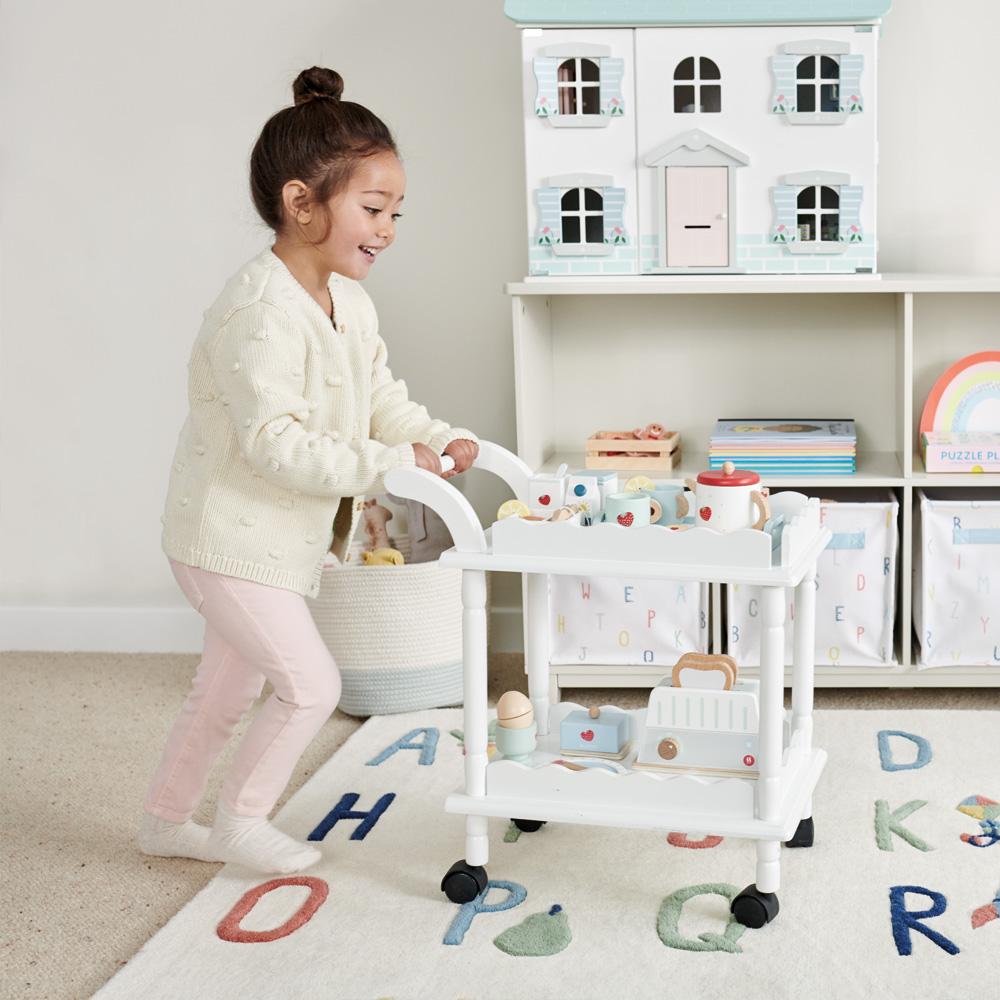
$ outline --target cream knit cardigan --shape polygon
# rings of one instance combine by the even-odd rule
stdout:
[[[412,442],[423,442],[439,453],[454,439],[476,439],[473,433],[430,418],[425,408],[409,400],[405,383],[392,377],[372,302],[358,282],[333,273],[329,282],[336,326],[269,248],[234,275],[206,314],[189,362],[188,391],[190,412],[178,439],[163,519],[163,548],[169,557],[189,565],[290,590],[313,598],[318,594],[323,560],[328,549],[345,553],[358,524],[365,494],[382,492],[384,474],[394,466],[415,464]]]

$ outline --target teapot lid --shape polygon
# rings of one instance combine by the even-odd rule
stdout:
[[[736,469],[732,462],[725,462],[720,470],[710,470],[698,474],[697,483],[713,486],[730,486],[739,487],[759,484],[760,478],[758,474],[752,471]]]

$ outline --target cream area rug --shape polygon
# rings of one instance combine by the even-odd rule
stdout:
[[[729,919],[729,898],[754,879],[754,845],[731,838],[552,824],[525,833],[505,819],[490,820],[489,886],[468,904],[451,903],[439,888],[444,873],[464,855],[465,817],[444,813],[444,798],[463,783],[462,716],[460,710],[435,710],[370,719],[281,810],[279,827],[322,846],[323,861],[300,876],[268,878],[228,865],[96,995],[102,1000],[306,998],[467,1000],[716,997],[858,1000],[871,997],[976,1000],[1000,996],[1000,752],[1000,713],[964,711],[825,711],[815,715],[815,742],[830,754],[814,798],[815,846],[782,850],[780,913],[762,929],[747,929]]]

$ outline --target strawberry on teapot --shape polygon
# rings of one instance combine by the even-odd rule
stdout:
[[[724,532],[748,528],[761,530],[770,516],[767,489],[761,486],[759,474],[751,471],[736,469],[732,462],[725,462],[721,470],[710,470],[698,474],[697,481],[685,478],[685,484],[691,492],[678,498],[678,516],[686,516],[689,499],[692,495],[696,525]]]

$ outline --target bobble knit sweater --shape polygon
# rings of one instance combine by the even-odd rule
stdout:
[[[188,393],[190,412],[181,430],[170,477],[163,526],[163,548],[169,557],[189,565],[316,597],[326,551],[346,552],[360,519],[365,494],[383,492],[385,473],[394,466],[415,464],[412,442],[423,442],[440,454],[453,439],[477,440],[472,433],[431,418],[425,408],[409,400],[405,382],[392,378],[372,302],[358,282],[333,273],[328,284],[334,306],[334,322],[269,248],[234,275],[206,314],[189,362]]]

